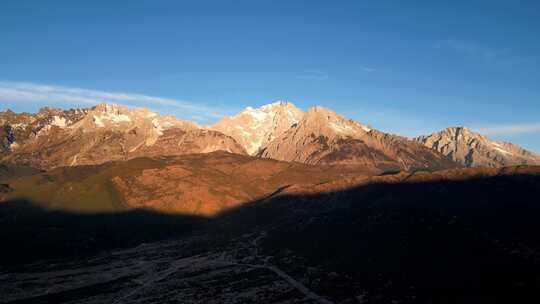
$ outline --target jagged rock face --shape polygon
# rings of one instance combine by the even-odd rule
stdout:
[[[540,156],[524,149],[517,145],[505,142],[494,141],[467,128],[461,127],[453,127],[428,135],[418,137],[414,139],[430,148],[436,150],[458,162],[468,167],[499,167],[517,165],[540,165]]]
[[[232,137],[243,146],[250,155],[256,154],[260,148],[281,135],[302,118],[304,113],[290,102],[282,101],[278,101],[271,104],[266,105],[256,109],[249,107],[235,116],[229,117],[225,117],[212,126],[212,129],[222,132]]]
[[[27,141],[31,140],[55,127],[64,128],[81,120],[87,113],[89,109],[75,109],[67,110],[55,109],[44,107],[39,112],[34,114],[26,113],[18,113],[8,110],[4,112],[0,112],[0,127],[1,125],[0,135],[2,140],[1,153],[4,155],[24,145]]]
[[[457,164],[438,153],[402,137],[386,134],[352,120],[348,120],[327,109],[320,107],[313,107],[307,112],[299,123],[294,125],[286,132],[267,145],[259,152],[258,156],[282,160],[300,162],[310,164],[359,165],[372,168],[376,168],[384,171],[390,170],[434,169],[451,168],[457,166]]]
[[[48,169],[60,166],[67,166],[97,164],[117,160],[123,160],[146,155],[138,150],[143,150],[153,156],[158,156],[168,152],[173,155],[208,152],[219,150],[230,151],[236,153],[245,153],[232,138],[216,132],[201,132],[196,124],[179,120],[171,116],[161,116],[146,109],[131,109],[123,106],[102,104],[89,109],[64,110],[44,108],[36,114],[5,112],[0,113],[0,121],[3,126],[2,141],[3,161],[16,164]],[[176,141],[169,138],[175,135],[182,135]]]

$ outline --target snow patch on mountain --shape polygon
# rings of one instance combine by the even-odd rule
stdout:
[[[494,149],[504,154],[512,155],[514,153],[509,152],[498,147],[495,147]]]
[[[244,147],[248,153],[252,155],[256,154],[261,147],[270,141],[282,134],[303,117],[304,113],[290,102],[283,101],[279,101],[264,105],[259,108],[247,107],[242,111],[236,115],[229,117],[225,117],[212,126],[212,129],[222,132],[232,137]]]
[[[105,127],[105,125],[102,121],[101,118],[95,115],[93,115],[93,120],[96,126],[101,128]]]
[[[102,115],[98,118],[102,121],[105,120],[111,121],[116,123],[125,122],[130,122],[132,121],[130,117],[128,115],[122,114],[110,113],[106,113]]]
[[[251,109],[250,110],[246,110],[246,112],[249,116],[250,114],[254,120],[260,122],[264,121],[268,116],[268,113],[262,112],[264,111]]]
[[[349,131],[353,131],[353,129],[351,125],[338,124],[334,122],[329,122],[330,125],[333,130],[340,134],[346,134],[351,132]]]
[[[152,120],[152,124],[154,128],[159,136],[163,135],[164,128],[163,130],[163,128],[160,124],[157,118],[155,118]]]
[[[67,126],[67,122],[65,118],[64,117],[54,116],[53,117],[53,122],[52,120],[51,125],[57,126],[61,128],[65,127]]]
[[[504,154],[513,155],[513,153],[508,151],[504,149],[502,145],[494,141],[490,143],[491,144],[495,150],[496,150]]]

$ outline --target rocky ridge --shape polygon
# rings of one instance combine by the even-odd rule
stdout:
[[[299,122],[273,141],[264,146],[257,155],[261,157],[271,158],[286,161],[292,161],[310,164],[357,165],[384,171],[427,169],[440,169],[456,167],[457,164],[436,152],[406,138],[381,132],[361,123],[343,117],[328,109],[321,107],[312,107]]]
[[[435,133],[415,138],[414,140],[423,144],[428,147],[433,149],[468,167],[500,167],[518,165],[540,165],[540,155],[534,153],[526,150],[517,145],[511,143],[492,140],[485,136],[464,127],[451,127]]]
[[[131,109],[125,106],[101,104],[92,108],[66,110],[45,108],[34,114],[23,113],[17,114],[10,111],[0,113],[0,122],[3,126],[2,160],[5,162],[48,169],[60,166],[67,166],[97,164],[115,160],[123,160],[148,155],[159,156],[161,152],[173,155],[192,153],[202,153],[221,150],[242,154],[246,152],[231,138],[218,132],[203,132],[198,125],[191,122],[179,120],[172,116],[162,116],[147,109]],[[170,139],[170,134],[182,134],[175,140]]]
[[[461,166],[476,167],[500,167],[514,165],[540,164],[540,156],[511,143],[493,141],[466,128],[451,128],[429,135],[411,139],[382,132],[362,123],[343,117],[328,109],[318,106],[313,107],[304,112],[290,102],[277,101],[256,109],[249,107],[236,115],[223,118],[211,127],[205,127],[170,116],[162,116],[147,109],[133,109],[119,105],[101,104],[91,108],[66,110],[49,108],[43,108],[37,113],[15,113],[11,111],[0,112],[0,158],[2,162],[13,165],[49,169],[61,166],[69,166],[99,164],[110,161],[126,160],[136,157],[153,157],[222,151],[313,165],[357,166],[376,174],[381,172],[448,169]]]

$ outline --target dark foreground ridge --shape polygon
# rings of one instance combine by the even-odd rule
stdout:
[[[531,303],[540,301],[540,239],[537,234],[540,228],[540,176],[536,174],[509,174],[456,181],[386,183],[373,183],[336,192],[307,195],[278,195],[224,212],[213,218],[161,214],[148,211],[132,211],[103,215],[77,214],[41,209],[29,202],[14,201],[0,205],[0,232],[2,269],[0,273],[0,301],[8,303],[101,303],[168,302],[217,303],[392,303]]]

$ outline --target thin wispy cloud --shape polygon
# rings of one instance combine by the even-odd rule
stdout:
[[[467,56],[476,58],[486,62],[491,62],[496,61],[502,52],[473,42],[451,39],[439,40],[435,45],[435,48],[439,49],[448,50],[460,54]]]
[[[317,69],[307,69],[302,71],[298,76],[297,74],[297,78],[301,79],[318,80],[324,80],[329,78],[329,76],[325,71]]]
[[[495,126],[483,127],[477,128],[477,132],[478,131],[483,134],[495,136],[500,135],[508,135],[532,133],[540,133],[540,123],[522,123],[520,124],[515,124]]]
[[[43,103],[44,105],[67,104],[74,106],[90,106],[105,102],[134,106],[142,106],[150,108],[155,108],[168,109],[185,119],[208,120],[213,120],[229,113],[206,105],[202,103],[190,101],[158,97],[139,94],[120,92],[112,92],[71,87],[39,84],[26,82],[0,81],[0,102],[16,102]]]
[[[365,66],[360,66],[360,70],[366,72],[375,72],[376,70],[377,69]]]

